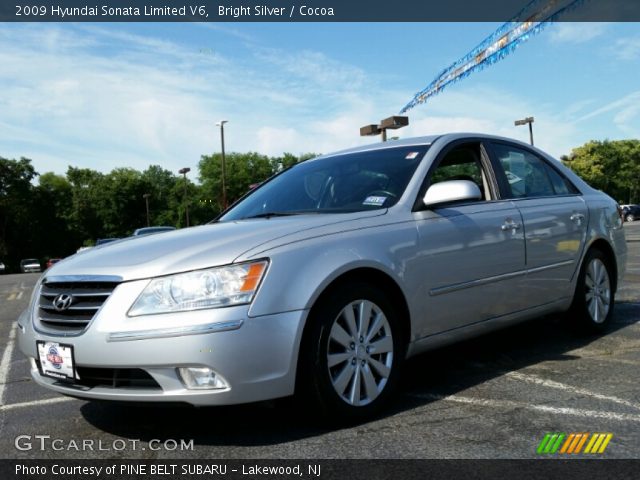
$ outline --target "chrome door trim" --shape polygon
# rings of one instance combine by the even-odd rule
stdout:
[[[576,262],[573,260],[567,260],[565,261],[560,262],[553,264],[547,265],[534,268],[527,271],[529,273],[536,273],[561,267],[566,266],[572,265]]]
[[[478,279],[461,283],[439,287],[430,290],[430,296],[436,296],[453,292],[465,289],[484,285],[518,277],[527,275],[526,269],[521,271],[514,272]]]
[[[436,296],[470,288],[498,282],[544,271],[559,268],[573,264],[575,260],[568,260],[553,264],[515,272],[478,279],[466,282],[438,287],[430,290],[429,295],[432,296]]]

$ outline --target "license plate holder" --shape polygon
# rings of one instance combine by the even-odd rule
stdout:
[[[37,341],[36,343],[40,365],[40,374],[61,381],[74,382],[76,378],[74,353],[74,349],[73,345],[54,342]]]

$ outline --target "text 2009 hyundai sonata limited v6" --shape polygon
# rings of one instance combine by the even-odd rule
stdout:
[[[603,329],[612,316],[616,287],[624,271],[626,249],[621,219],[614,200],[592,188],[553,158],[523,143],[485,135],[451,134],[383,143],[326,155],[293,166],[253,190],[212,224],[113,243],[78,254],[51,267],[38,282],[28,310],[19,320],[20,349],[30,358],[32,377],[41,385],[64,394],[90,399],[172,402],[181,401],[196,405],[220,405],[257,401],[304,392],[329,414],[364,416],[378,409],[394,390],[404,359],[432,347],[551,312],[568,310],[579,328]]]

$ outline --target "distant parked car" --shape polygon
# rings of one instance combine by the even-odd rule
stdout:
[[[640,219],[640,205],[623,205],[622,208],[622,216],[626,222],[631,222]]]
[[[176,230],[176,228],[171,226],[156,226],[152,227],[147,227],[136,229],[133,234],[133,236],[140,236],[159,233]]]
[[[0,274],[1,274],[5,273],[6,269],[5,265],[3,264],[5,263],[0,262]]]
[[[46,267],[47,269],[52,267],[53,265],[61,260],[61,258],[50,258],[47,262]]]
[[[22,273],[41,272],[41,266],[39,260],[35,259],[23,259],[20,263],[20,268]]]

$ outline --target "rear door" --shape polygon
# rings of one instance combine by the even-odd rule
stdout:
[[[534,151],[515,144],[493,141],[491,147],[502,196],[511,199],[521,214],[524,225],[525,247],[525,261],[527,273],[528,306],[540,306],[570,296],[570,281],[576,270],[585,241],[588,222],[588,210],[584,201],[578,190],[562,174],[551,162]]]

